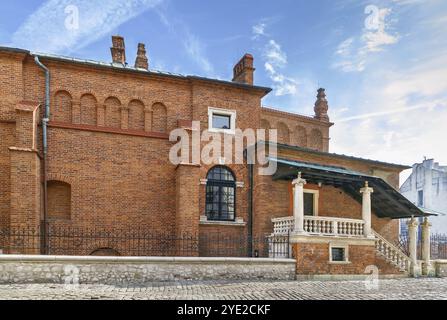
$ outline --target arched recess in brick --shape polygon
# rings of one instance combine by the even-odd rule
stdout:
[[[80,120],[81,124],[90,125],[96,125],[97,123],[97,99],[91,94],[85,94],[81,96],[80,103],[81,112],[80,115]]]
[[[322,151],[323,147],[323,136],[320,130],[316,129],[312,129],[309,139],[309,148],[316,150]]]
[[[120,100],[115,97],[110,97],[106,99],[104,104],[106,108],[105,113],[106,113],[105,120],[105,127],[121,128],[121,109],[120,111],[121,104]]]
[[[278,135],[278,142],[287,144],[290,143],[290,134],[288,126],[284,123],[283,122],[279,122],[277,125]]]
[[[60,90],[55,93],[54,100],[54,106],[51,113],[51,120],[54,121],[68,123],[72,123],[72,97],[69,92],[64,90]]]
[[[165,106],[161,103],[155,103],[152,107],[153,115],[152,126],[152,130],[155,132],[166,133],[167,131],[167,110]]]
[[[303,147],[307,147],[307,134],[306,129],[302,126],[298,126],[295,128],[294,137],[294,141],[297,146]]]
[[[261,119],[260,128],[265,130],[265,140],[268,141],[269,139],[269,131],[271,128],[269,121],[264,119]]]
[[[99,248],[90,253],[90,256],[120,256],[119,252],[114,249],[110,248]]]
[[[262,129],[266,129],[267,130],[271,128],[269,121],[264,119],[261,119],[261,127]]]
[[[143,103],[139,100],[132,100],[129,104],[129,129],[136,130],[144,130],[145,128],[145,107]]]
[[[71,185],[65,182],[53,180],[48,181],[48,215],[50,219],[62,219],[67,220],[71,219]]]

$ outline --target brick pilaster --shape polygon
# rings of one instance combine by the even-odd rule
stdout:
[[[176,170],[176,231],[177,237],[191,236],[192,238],[198,237],[199,231],[199,222],[200,218],[199,199],[200,173],[200,166],[188,164],[179,164]],[[187,244],[188,252],[181,252],[180,255],[185,255],[198,256],[198,243],[197,248],[191,247],[192,243],[188,242]]]
[[[10,152],[11,170],[10,174],[11,180],[11,211],[10,222],[11,228],[30,228],[31,231],[38,232],[41,218],[41,164],[37,149],[37,135],[38,115],[39,103],[21,102],[16,107],[16,145],[9,148]],[[23,245],[17,248],[17,252],[22,253],[39,253],[39,237],[28,237]]]

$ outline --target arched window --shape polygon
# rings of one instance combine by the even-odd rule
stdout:
[[[232,172],[228,168],[221,166],[217,166],[210,170],[207,177],[206,194],[206,213],[208,220],[227,221],[235,221],[235,207],[236,185],[235,178]]]

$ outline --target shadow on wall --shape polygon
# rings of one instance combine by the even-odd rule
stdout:
[[[92,256],[120,256],[119,252],[113,249],[109,248],[101,248],[94,251],[89,255]]]

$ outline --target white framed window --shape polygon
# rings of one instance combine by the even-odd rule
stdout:
[[[212,132],[232,134],[235,134],[236,126],[236,110],[231,110],[216,108],[210,108],[208,109],[209,125],[208,131]]]
[[[304,212],[305,216],[318,216],[318,208],[319,196],[319,192],[318,190],[304,189]]]
[[[346,245],[330,244],[329,249],[329,262],[332,263],[340,263],[338,264],[350,263],[349,260],[349,247]]]

